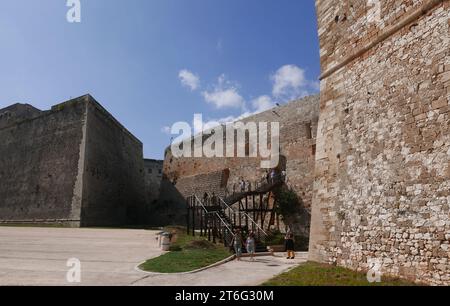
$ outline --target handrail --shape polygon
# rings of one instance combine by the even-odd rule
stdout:
[[[249,216],[245,211],[241,211],[241,215],[242,214],[248,218],[252,223],[256,225],[257,228],[263,232],[265,236],[268,236],[268,234],[259,226],[257,222],[253,221],[255,220]],[[233,214],[239,214],[239,212],[235,212],[220,196],[219,198],[227,207],[231,209]]]
[[[214,197],[215,197],[222,201],[223,204],[225,204],[226,208],[230,209],[233,213],[235,213],[233,209],[221,198],[223,197],[217,196],[214,195]],[[210,198],[211,200],[213,196],[211,193],[207,192],[206,192]]]
[[[220,219],[223,225],[228,229],[233,237],[235,236],[233,232],[228,226],[226,223],[220,216],[217,212],[215,212],[216,216]],[[194,195],[195,200],[198,202],[205,211],[206,213],[210,213],[209,212],[198,197],[197,195]]]
[[[235,235],[231,229],[230,229],[226,223],[220,216],[216,211],[216,213],[217,217],[221,220],[224,226],[225,226],[234,238]]]
[[[203,204],[198,198],[197,195],[194,195],[195,199],[199,204],[200,202],[200,204],[203,209],[203,211],[204,209],[206,213],[209,213],[205,206]]]
[[[253,182],[253,184],[254,188],[242,190],[238,192],[234,191],[225,196],[227,198],[231,198],[235,196],[240,196],[251,193],[255,193],[261,192],[268,187],[270,187],[286,180],[286,175],[280,174],[278,174],[273,177],[270,177],[268,182],[265,178]],[[235,183],[234,186],[236,185]]]

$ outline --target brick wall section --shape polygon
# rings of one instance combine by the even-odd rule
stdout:
[[[438,5],[409,25],[404,27],[337,71],[324,78],[321,83],[320,119],[318,128],[317,149],[310,249],[310,258],[366,271],[374,259],[382,263],[382,272],[432,284],[450,284],[450,120],[449,116],[450,86],[450,65],[449,1],[439,1]],[[416,9],[431,1],[381,1],[381,23],[368,23],[366,1],[345,1],[317,0],[322,69],[325,72],[344,59],[361,46],[382,35],[383,31],[401,21]]]
[[[179,178],[176,185],[177,189],[185,198],[195,194],[201,198],[202,194],[206,191],[212,194],[213,192],[219,196],[225,196],[225,189],[227,181],[226,179],[227,175],[224,173],[227,171],[215,171],[209,173],[196,175],[187,177],[183,177]]]

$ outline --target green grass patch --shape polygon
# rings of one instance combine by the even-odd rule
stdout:
[[[156,258],[151,259],[140,265],[140,269],[150,272],[167,273],[177,273],[193,271],[213,264],[229,257],[231,254],[228,249],[225,248],[221,245],[216,245],[201,237],[194,237],[187,235],[185,229],[177,228],[175,229],[171,228],[165,230],[170,231],[176,230],[177,234],[177,241],[171,245],[170,252]]]
[[[381,283],[369,283],[366,276],[366,273],[362,273],[340,267],[317,263],[311,262],[303,264],[264,283],[263,286],[413,286],[416,284],[398,278],[382,277],[381,279]]]

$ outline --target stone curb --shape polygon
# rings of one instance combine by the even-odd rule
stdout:
[[[139,266],[147,261],[147,260],[141,262],[135,266],[135,270],[138,272],[143,273],[149,275],[185,275],[198,273],[224,264],[233,260],[236,258],[236,254],[231,256],[221,261],[215,263],[209,266],[205,267],[195,270],[186,272],[172,273],[167,273],[151,272],[145,271],[139,268]],[[255,257],[267,256],[280,257],[275,255],[275,253],[269,252],[265,252],[261,253],[257,253],[256,252]],[[247,254],[243,254],[242,257],[249,257],[251,256]],[[163,253],[159,256],[164,255]],[[298,253],[302,253],[304,252],[300,252]]]
[[[234,255],[231,256],[221,261],[215,263],[209,266],[205,267],[195,270],[186,272],[172,273],[165,273],[151,272],[145,271],[139,268],[140,265],[146,262],[147,261],[144,261],[135,266],[135,270],[141,273],[143,273],[149,275],[184,275],[193,274],[216,267],[231,261],[235,259],[237,257]]]

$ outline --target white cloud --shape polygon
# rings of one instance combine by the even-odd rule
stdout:
[[[236,85],[226,80],[226,76],[222,75],[218,79],[218,83],[212,91],[204,91],[202,94],[206,102],[214,105],[217,109],[228,108],[241,108],[245,107],[245,101],[243,97],[239,93]]]
[[[194,91],[199,88],[200,82],[200,80],[198,76],[188,70],[184,69],[179,72],[179,78],[183,86],[189,87],[192,91]]]
[[[165,134],[171,134],[171,127],[167,126],[165,126],[161,128],[161,132]]]
[[[235,88],[229,88],[231,89],[220,90],[216,90],[212,92],[204,92],[203,95],[206,102],[213,104],[218,108],[233,107],[235,108],[242,107],[244,103],[243,98],[239,94]]]
[[[224,73],[218,78],[216,84],[208,87],[209,89],[202,91],[201,94],[206,102],[213,105],[218,109],[233,108],[241,110],[242,114],[215,119],[208,118],[206,121],[197,119],[194,123],[194,128],[197,133],[203,130],[208,130],[218,125],[234,122],[241,120],[248,117],[271,109],[278,105],[275,101],[287,101],[297,99],[316,92],[320,90],[320,84],[316,81],[307,80],[304,70],[295,65],[285,65],[280,68],[271,77],[273,84],[272,95],[262,95],[248,102],[243,98],[239,92],[239,83],[228,81]],[[181,70],[179,76],[182,83],[194,90],[198,89],[200,81],[198,76],[187,70]],[[170,133],[169,127],[165,127],[161,130],[165,133]],[[218,48],[221,47],[221,39],[218,43]]]
[[[254,114],[253,112],[245,112],[238,116],[229,116],[217,119],[209,119],[206,121],[202,122],[203,127],[203,131],[206,131],[211,129],[219,125],[223,125],[236,122],[248,117]]]
[[[264,95],[257,98],[252,101],[252,105],[255,110],[255,113],[260,113],[268,110],[274,107],[275,105],[275,103],[270,96],[266,95]]]
[[[276,73],[272,77],[273,82],[274,82],[272,94],[276,97],[285,97],[290,99],[298,97],[307,94],[307,90],[304,88],[308,86],[308,82],[305,76],[305,71],[297,66],[293,65],[285,65],[278,69]]]

